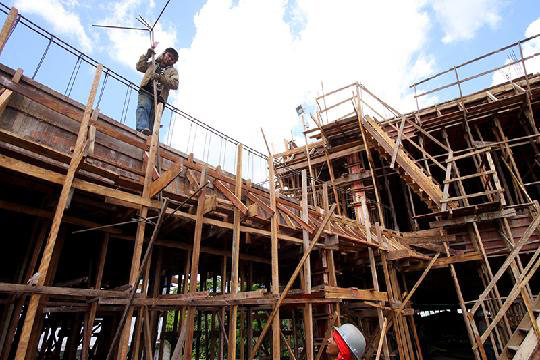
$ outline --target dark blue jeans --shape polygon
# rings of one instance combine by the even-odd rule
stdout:
[[[145,92],[139,92],[138,99],[138,105],[136,111],[136,131],[142,131],[146,128],[152,131],[154,122],[154,101],[153,97]]]

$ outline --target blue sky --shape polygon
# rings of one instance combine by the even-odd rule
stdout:
[[[310,110],[313,98],[321,93],[321,81],[326,91],[359,80],[401,111],[412,110],[415,106],[409,85],[432,74],[525,37],[526,32],[540,32],[540,2],[536,0],[382,0],[378,1],[264,0],[172,0],[158,25],[156,37],[162,49],[171,45],[180,51],[180,60],[176,66],[180,74],[180,88],[171,100],[174,105],[250,146],[266,152],[259,129],[263,127],[276,151],[283,151],[283,138],[294,136],[303,144],[299,120],[295,112],[296,105],[303,104]],[[23,15],[137,84],[142,75],[133,69],[137,57],[148,47],[148,39],[142,32],[96,29],[91,24],[139,26],[135,19],[139,14],[152,23],[166,1],[118,0],[114,1],[80,0],[2,0],[9,6],[15,4]],[[23,68],[27,76],[31,76],[49,41],[18,25],[0,59],[7,66]],[[77,58],[52,44],[36,79],[64,94]],[[193,152],[203,143],[208,147],[224,146],[219,142],[194,133],[188,122],[178,119],[170,142],[182,151]],[[100,109],[119,121],[124,111],[126,88],[111,80],[105,88]],[[92,77],[92,69],[82,64],[71,96],[84,103]],[[508,51],[460,71],[460,78],[504,64],[512,54]],[[519,74],[519,69],[488,76],[463,87],[469,93]],[[133,128],[136,94],[131,93],[125,122]],[[456,89],[426,99],[425,105],[457,96]],[[452,74],[428,85],[435,86],[454,80]],[[526,52],[540,51],[540,40],[525,48]],[[529,62],[529,70],[540,71],[539,63]],[[212,156],[202,146],[198,158]],[[163,116],[166,130],[171,117],[168,113]],[[162,131],[162,141],[168,136]]]

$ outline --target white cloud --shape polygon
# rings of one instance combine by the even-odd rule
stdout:
[[[496,85],[502,83],[524,76],[524,71],[521,63],[518,63],[500,70],[494,73],[492,79],[492,85]],[[535,54],[540,53],[540,36],[526,42],[522,43],[523,55],[526,58]],[[540,55],[538,55],[526,61],[525,62],[527,73],[536,73],[540,72]],[[527,38],[540,34],[540,17],[527,26],[524,37]],[[510,58],[506,59],[504,63],[505,65],[520,59],[520,51],[518,46],[514,46],[511,50],[516,57],[512,56],[512,61]]]
[[[524,57],[528,57],[540,52],[540,36],[535,38],[523,44]],[[540,16],[528,26],[525,33],[525,37],[531,37],[535,35],[540,34]],[[540,72],[540,56],[537,56],[527,61],[526,62],[527,72]]]
[[[432,6],[436,17],[441,24],[444,35],[442,40],[445,44],[457,41],[472,39],[477,31],[482,27],[487,25],[494,29],[502,18],[499,14],[503,4],[503,0],[433,0]]]
[[[414,104],[408,86],[417,75],[432,72],[433,59],[419,52],[425,43],[430,24],[424,1],[381,1],[368,3],[349,0],[321,1],[299,0],[295,2],[239,0],[235,6],[232,1],[209,0],[195,17],[196,33],[190,48],[181,50],[178,68],[180,73],[180,87],[177,98],[177,106],[245,143],[266,151],[260,133],[262,126],[278,151],[282,150],[283,140],[299,122],[295,109],[297,105],[311,101],[320,90],[322,79],[326,92],[358,80],[401,111],[410,110]],[[187,129],[176,129],[173,144],[183,148]]]
[[[127,66],[134,69],[135,64],[141,54],[147,50],[150,44],[149,33],[145,31],[108,29],[104,32],[110,43],[105,49],[108,53],[110,57]],[[147,15],[145,20],[151,23],[154,21],[148,11],[154,9],[154,1],[149,2],[140,0],[122,0],[107,4],[110,15],[106,18],[99,21],[100,24],[141,28],[143,26],[135,19],[141,14]],[[155,40],[160,42],[156,50],[158,53],[168,47],[175,47],[177,32],[174,24],[163,23],[162,21],[155,26],[154,33]]]
[[[42,0],[38,1],[32,0],[17,0],[14,5],[18,10],[22,12],[38,14],[53,26],[54,32],[73,37],[78,41],[79,45],[84,51],[88,52],[92,51],[93,45],[91,40],[84,29],[79,16],[74,12],[67,9],[69,7],[74,7],[78,5],[77,0]]]

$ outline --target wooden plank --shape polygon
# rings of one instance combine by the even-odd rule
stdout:
[[[56,296],[69,296],[79,298],[95,298],[99,297],[106,298],[122,298],[128,296],[127,292],[110,290],[90,289],[85,289],[49,286],[39,285],[33,286],[24,284],[0,283],[0,293],[25,294],[38,294]]]
[[[505,209],[498,211],[494,212],[490,212],[454,218],[455,219],[442,220],[434,221],[429,223],[430,227],[435,228],[439,228],[449,226],[461,225],[467,223],[472,223],[485,221],[489,221],[508,217],[512,217],[516,215],[515,209]]]
[[[482,255],[479,251],[470,253],[445,257],[439,257],[434,264],[432,268],[437,268],[446,267],[452,264],[454,264],[471,261],[478,261],[482,260]],[[425,263],[420,265],[404,266],[399,270],[406,272],[420,271],[425,268]]]
[[[180,161],[173,164],[168,170],[161,174],[159,178],[155,181],[150,184],[149,198],[151,198],[159,192],[168,186],[181,172],[183,168],[182,161]]]
[[[73,179],[78,168],[83,155],[87,137],[89,121],[103,67],[100,63],[97,68],[91,88],[77,138],[73,155],[62,188],[49,235],[38,272],[39,274],[38,285],[43,285],[47,276],[52,254],[65,208],[67,204],[69,195],[72,187]],[[31,297],[27,310],[15,358],[17,360],[24,360],[28,349],[29,339],[31,333],[39,302],[41,298],[40,294],[36,294]]]
[[[230,291],[232,295],[238,294],[239,278],[239,259],[240,237],[240,224],[242,213],[238,207],[235,207],[234,212],[234,222],[231,261],[231,286]],[[236,360],[236,341],[237,317],[238,305],[234,305],[230,308],[229,323],[229,345],[227,354],[228,360]],[[241,200],[242,192],[242,144],[237,145],[236,173],[235,198]],[[239,200],[242,205],[245,205]]]
[[[218,179],[214,179],[213,183],[216,188],[235,206],[235,208],[239,210],[243,216],[247,216],[248,209],[246,205],[242,203],[242,201],[226,186],[219,180]]]
[[[14,28],[18,15],[18,11],[15,7],[11,7],[10,12],[9,12],[1,30],[0,35],[0,55],[8,40],[12,30]]]
[[[66,179],[66,175],[55,172],[32,165],[19,160],[8,157],[0,154],[0,166],[14,171],[57,184],[63,184]],[[152,206],[152,201],[143,199],[141,196],[132,194],[127,192],[110,188],[83,180],[74,178],[72,184],[73,188],[84,191],[95,193],[99,195],[110,197],[118,200],[123,201],[136,205]]]
[[[328,298],[350,300],[384,301],[383,302],[388,301],[388,296],[386,292],[383,292],[372,290],[349,288],[341,288],[337,287],[325,286],[324,289],[325,297]]]
[[[296,279],[307,258],[317,242],[334,211],[337,204],[333,204],[330,210],[325,217],[315,236],[297,266],[275,305],[272,312],[268,318],[266,323],[257,341],[249,358],[249,360],[253,360],[271,324],[275,327],[275,320],[278,315],[279,308],[287,295],[292,285]],[[272,162],[272,159],[268,160]],[[279,326],[279,321],[277,325]]]

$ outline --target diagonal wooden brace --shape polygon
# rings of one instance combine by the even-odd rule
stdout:
[[[314,233],[315,229],[307,222],[303,220],[289,209],[283,205],[279,203],[277,203],[277,208],[286,214],[301,226],[302,228],[310,233]]]
[[[182,170],[183,166],[182,161],[180,161],[175,163],[156,180],[151,183],[150,186],[149,196],[151,198],[165,188],[179,175]]]
[[[218,179],[214,179],[213,184],[237,209],[241,212],[243,216],[247,216],[248,209],[246,205],[242,203],[242,201],[226,186],[219,180]]]

